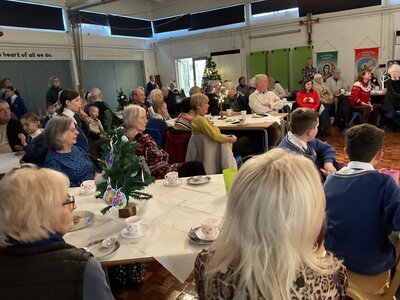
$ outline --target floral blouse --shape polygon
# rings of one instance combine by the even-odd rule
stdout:
[[[342,265],[336,273],[329,275],[322,275],[318,274],[307,266],[298,271],[295,282],[293,284],[293,289],[298,293],[302,295],[300,299],[291,288],[291,300],[301,300],[305,299],[324,300],[340,300],[346,298],[345,293],[348,283],[346,268]],[[204,270],[209,258],[213,253],[212,249],[205,250],[203,249],[196,259],[194,269],[196,287],[200,300],[209,299],[211,300],[234,299],[236,289],[235,282],[227,282],[225,281],[235,269],[231,266],[228,268],[226,273],[219,273],[215,275],[211,284],[212,289],[207,291],[207,295],[204,286]],[[264,298],[260,295],[257,300],[263,300]]]

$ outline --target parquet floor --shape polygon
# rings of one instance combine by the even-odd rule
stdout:
[[[190,276],[186,282],[182,284],[176,279],[163,267],[157,262],[152,262],[147,264],[147,270],[145,276],[145,280],[141,283],[131,288],[127,288],[112,292],[117,300],[193,300],[197,299],[194,282],[193,275]],[[377,168],[387,168],[400,170],[400,132],[387,132],[385,136],[384,149],[384,155],[383,159]],[[344,137],[338,129],[333,128],[323,140],[329,142],[336,149],[337,155],[337,159],[347,163],[350,160],[344,154]]]

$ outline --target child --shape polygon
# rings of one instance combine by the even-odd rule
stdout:
[[[23,99],[17,94],[16,93],[15,89],[11,86],[6,86],[5,91],[6,101],[9,103],[11,111],[19,120],[27,111],[26,107]]]
[[[39,116],[34,113],[30,112],[21,117],[21,121],[23,128],[28,135],[26,136],[21,133],[18,135],[24,148],[25,154],[22,160],[27,163],[33,163],[42,166],[44,162],[45,156],[47,153],[47,147],[44,140],[44,136],[40,128],[40,121]]]
[[[396,265],[396,254],[394,245],[389,241],[389,236],[392,232],[400,230],[400,190],[395,181],[388,175],[377,172],[374,168],[381,159],[383,154],[384,131],[370,124],[364,124],[348,129],[345,138],[345,151],[351,160],[348,166],[328,177],[325,186],[326,199],[327,227],[325,237],[325,247],[343,260],[350,271],[365,275],[376,275],[388,271]]]
[[[336,153],[332,146],[315,138],[318,132],[319,118],[318,112],[308,108],[298,108],[291,113],[291,131],[288,132],[286,136],[281,142],[278,147],[290,150],[291,151],[305,156],[312,160],[318,167],[323,169],[327,173],[332,173],[336,171],[336,169],[333,164],[336,158]]]
[[[47,114],[43,119],[42,117],[41,122],[42,128],[44,128],[49,120],[54,116],[56,115],[56,108],[54,104],[50,103],[46,105],[46,108]]]
[[[89,109],[89,136],[91,140],[98,140],[101,138],[105,138],[106,134],[104,130],[101,122],[98,118],[99,113],[99,109],[95,106],[90,106]]]

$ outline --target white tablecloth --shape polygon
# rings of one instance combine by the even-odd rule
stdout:
[[[22,155],[16,155],[15,151],[11,153],[8,153],[0,154],[0,174],[6,173],[13,169],[14,168],[20,168],[20,161],[22,157]]]
[[[174,187],[165,186],[162,179],[144,190],[154,196],[151,200],[137,202],[138,215],[142,216],[143,224],[149,225],[149,230],[144,237],[136,239],[126,239],[119,234],[125,226],[124,219],[118,218],[118,211],[114,208],[105,216],[101,216],[100,209],[106,206],[101,199],[96,199],[92,196],[79,196],[79,189],[71,189],[71,193],[76,194],[77,211],[85,210],[94,212],[96,216],[95,221],[85,228],[66,234],[64,240],[78,247],[85,246],[92,241],[112,236],[117,238],[122,246],[115,252],[99,260],[104,263],[113,263],[144,260],[152,257],[158,261],[180,281],[184,282],[193,269],[195,258],[204,246],[196,245],[187,240],[187,234],[192,227],[199,226],[201,220],[212,217],[222,219],[227,201],[222,175],[212,175],[209,183],[202,185],[195,186],[187,184],[186,179],[182,179],[181,185]]]

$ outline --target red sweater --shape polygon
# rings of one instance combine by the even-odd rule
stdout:
[[[313,90],[309,91],[308,93],[304,93],[300,90],[299,90],[296,95],[296,100],[299,107],[303,107],[308,108],[315,110],[319,109],[320,103],[319,97],[317,91]]]
[[[361,102],[368,103],[371,101],[371,93],[370,95],[371,90],[371,86],[369,82],[365,83],[360,81],[357,81],[353,84],[350,98],[350,102],[351,106],[361,105]]]

